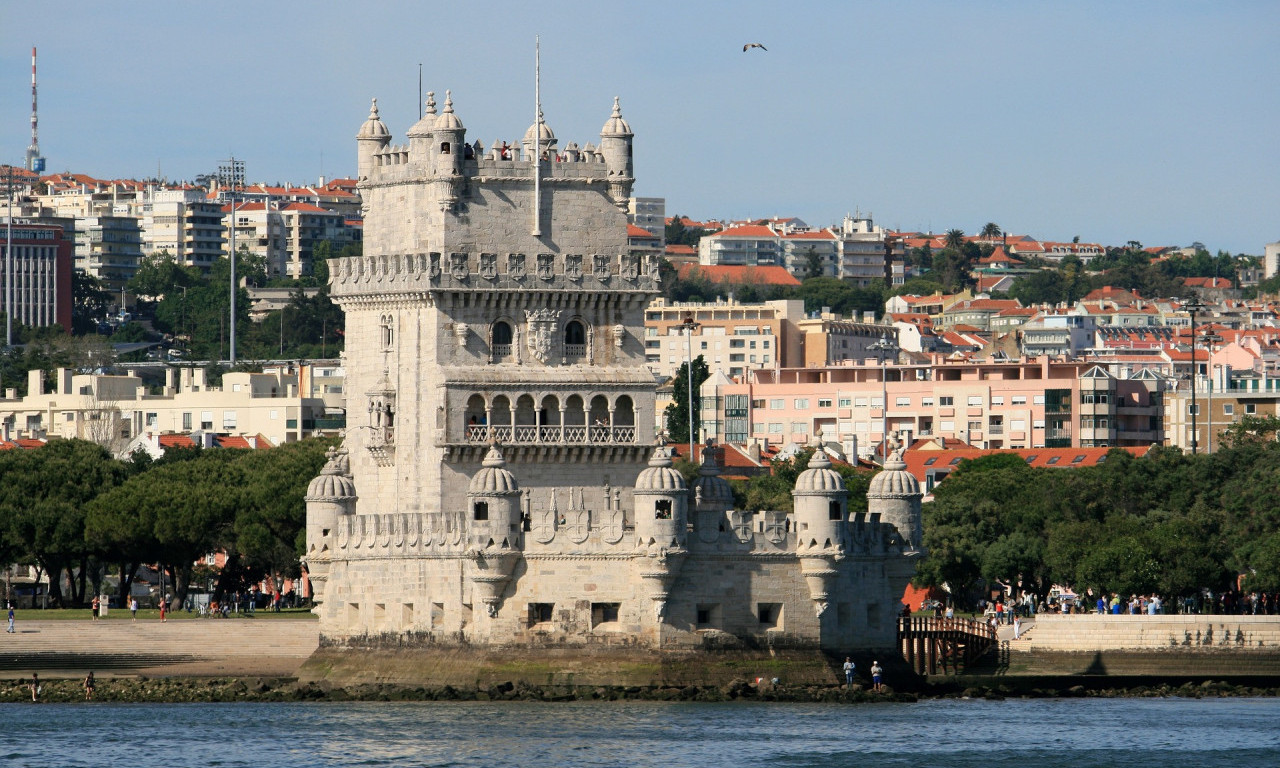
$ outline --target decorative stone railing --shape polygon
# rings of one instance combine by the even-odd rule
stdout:
[[[545,425],[541,426],[527,425],[468,425],[465,434],[466,442],[477,444],[497,443],[506,445],[578,443],[635,444],[637,437],[636,428],[632,426],[575,426]]]

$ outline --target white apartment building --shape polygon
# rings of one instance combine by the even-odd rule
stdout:
[[[802,352],[802,336],[796,324],[804,318],[802,300],[780,300],[745,304],[730,299],[704,303],[698,302],[667,303],[662,297],[651,302],[645,313],[645,348],[647,365],[661,381],[672,377],[687,360],[691,351],[694,358],[702,355],[710,372],[722,371],[730,377],[739,378],[752,369],[799,365]],[[684,322],[691,317],[696,324],[691,337],[687,337]]]
[[[74,268],[101,280],[108,291],[118,294],[136,272],[142,256],[142,230],[140,221],[133,216],[91,215],[76,218],[74,237]]]
[[[29,372],[27,397],[18,398],[15,389],[7,389],[0,401],[0,421],[6,439],[62,437],[91,440],[119,455],[137,435],[198,432],[229,436],[262,436],[276,445],[319,434],[334,434],[345,426],[345,417],[326,404],[323,397],[299,392],[299,371],[284,369],[263,373],[227,372],[219,386],[210,386],[203,368],[168,368],[164,385],[152,388],[136,375],[77,374],[63,367],[54,372],[52,387],[46,385],[44,371]],[[313,372],[304,369],[301,379],[308,390]]]
[[[165,251],[173,255],[177,263],[207,270],[216,259],[224,256],[224,231],[221,204],[207,199],[204,191],[199,189],[150,190],[145,196],[140,210],[143,230],[142,251],[145,256]]]
[[[645,230],[655,237],[659,239],[659,247],[665,245],[665,198],[633,197],[628,199],[628,222]]]

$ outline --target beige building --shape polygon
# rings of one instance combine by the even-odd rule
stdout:
[[[796,325],[804,318],[803,302],[798,300],[777,300],[758,303],[741,303],[730,298],[712,302],[689,302],[669,303],[663,298],[654,298],[645,311],[644,345],[647,365],[661,380],[672,377],[690,356],[702,356],[710,371],[721,370],[731,377],[739,377],[751,369],[786,367],[800,364],[803,338]],[[691,317],[696,324],[691,339],[687,337],[684,324]]]
[[[223,217],[220,204],[208,200],[203,189],[163,189],[148,192],[141,206],[142,228],[142,253],[147,256],[164,250],[173,255],[178,264],[195,266],[207,271],[216,259],[224,256],[224,234]]]
[[[84,439],[103,445],[114,453],[127,455],[129,445],[140,435],[199,432],[220,435],[262,436],[276,445],[318,434],[336,434],[346,421],[333,407],[327,407],[322,397],[300,395],[297,372],[276,371],[272,373],[226,372],[219,386],[209,386],[203,368],[167,368],[164,386],[152,389],[137,375],[77,374],[68,369],[56,369],[50,387],[42,370],[29,372],[27,397],[18,398],[15,389],[7,389],[0,401],[0,419],[7,439],[63,437]],[[313,374],[308,368],[303,381]]]

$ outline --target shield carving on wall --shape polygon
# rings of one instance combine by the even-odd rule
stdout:
[[[553,344],[560,314],[560,310],[543,309],[539,310],[526,310],[526,316],[528,328],[527,341],[529,351],[539,362],[546,363],[551,359]]]
[[[573,543],[582,543],[588,538],[590,529],[589,520],[589,510],[572,510],[567,513],[567,522],[565,526],[566,532]]]
[[[606,511],[600,525],[601,534],[606,543],[615,544],[622,540],[624,523],[622,510],[618,509]]]

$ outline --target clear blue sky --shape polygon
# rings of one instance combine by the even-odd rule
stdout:
[[[355,173],[355,135],[375,95],[397,144],[417,117],[418,64],[423,64],[424,90],[451,90],[470,140],[518,139],[533,120],[533,39],[542,36],[543,112],[562,143],[596,141],[616,94],[636,135],[636,195],[666,197],[667,212],[711,219],[793,215],[822,226],[860,208],[888,227],[974,232],[987,222],[1044,239],[1182,245],[1198,240],[1210,248],[1257,254],[1280,237],[1280,2],[1040,2],[967,0],[852,2],[538,2],[205,2],[0,0],[0,161],[20,163],[29,138],[29,57],[32,44],[40,48],[40,145],[52,171],[70,170],[101,177],[193,178],[232,154],[245,160],[250,180],[305,182]],[[741,52],[745,42],[762,42],[769,50]]]

